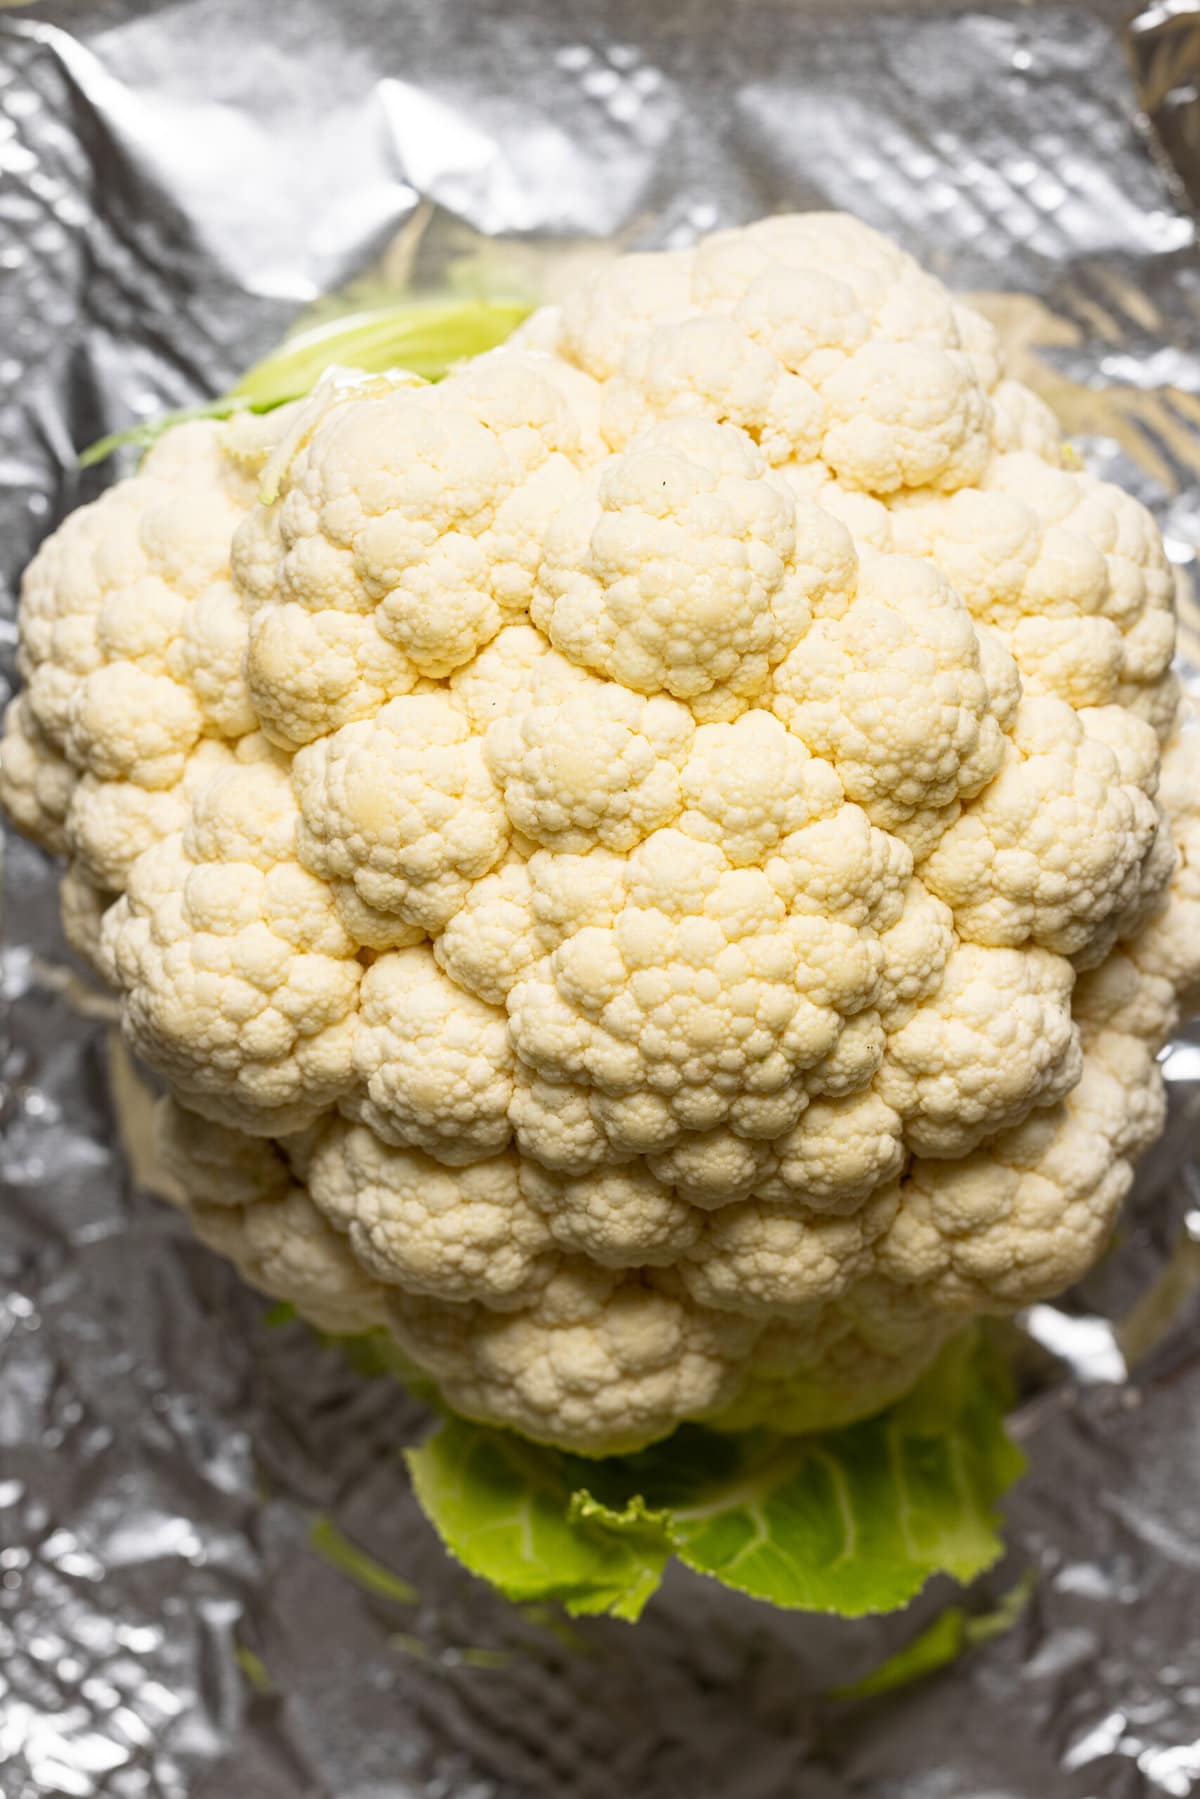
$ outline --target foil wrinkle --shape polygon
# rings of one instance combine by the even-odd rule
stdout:
[[[105,999],[90,988],[61,940],[52,863],[12,835],[6,841],[0,999],[0,1792],[4,1799],[732,1799],[1185,1799],[1200,1790],[1200,1031],[1184,1032],[1166,1053],[1168,1133],[1146,1161],[1116,1249],[1077,1292],[1030,1312],[1013,1341],[1024,1394],[1016,1425],[1032,1467],[1012,1498],[1007,1561],[966,1597],[938,1586],[900,1620],[852,1625],[780,1615],[675,1569],[638,1628],[518,1612],[447,1561],[413,1503],[398,1451],[424,1428],[420,1407],[391,1383],[361,1378],[301,1325],[281,1326],[145,1187],[144,1112]],[[297,0],[267,13],[250,0],[48,0],[0,8],[0,695],[15,681],[15,584],[38,540],[114,471],[78,474],[76,452],[103,432],[224,387],[310,303],[353,282],[485,280],[503,266],[548,281],[607,249],[671,245],[772,210],[844,206],[891,233],[996,319],[1016,368],[1053,402],[1092,468],[1131,487],[1159,516],[1183,590],[1181,670],[1200,695],[1200,614],[1189,594],[1200,536],[1200,5],[1160,0],[1133,19],[1119,0],[785,3],[780,0],[520,0]],[[983,1611],[1032,1569],[1033,1593],[1011,1629],[894,1697],[857,1703],[832,1698],[954,1602]],[[412,1599],[364,1588],[322,1549],[322,1522],[411,1585]]]

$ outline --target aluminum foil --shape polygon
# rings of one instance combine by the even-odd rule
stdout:
[[[965,1602],[979,1608],[1032,1568],[1033,1595],[1011,1630],[893,1698],[851,1704],[826,1695],[912,1635],[952,1596],[933,1590],[902,1620],[854,1627],[775,1614],[691,1576],[673,1575],[639,1627],[518,1614],[448,1563],[412,1503],[397,1451],[423,1427],[418,1407],[387,1381],[364,1381],[299,1325],[270,1329],[262,1305],[147,1192],[143,1099],[114,1038],[110,1009],[74,968],[55,924],[54,869],[26,844],[8,843],[0,1080],[0,1787],[5,1799],[680,1799],[1111,1799],[1200,1793],[1200,1034],[1169,1050],[1170,1130],[1145,1167],[1117,1249],[1078,1294],[1030,1313],[1016,1344],[1027,1396],[1016,1419],[1032,1468],[1013,1498],[1008,1562]],[[351,281],[517,266],[547,281],[601,245],[662,245],[783,207],[844,206],[893,233],[956,286],[982,291],[1023,372],[1054,400],[1094,466],[1130,484],[1156,509],[1184,578],[1200,540],[1200,263],[1188,194],[1200,194],[1200,12],[1186,0],[1163,0],[1128,26],[1114,0],[1043,6],[628,0],[289,0],[65,0],[0,10],[0,561],[0,654],[11,669],[16,575],[40,536],[101,477],[78,477],[75,451],[104,430],[222,386],[314,299]],[[412,1586],[387,1590],[342,1566],[348,1540]],[[1194,687],[1200,632],[1187,606],[1182,655]]]

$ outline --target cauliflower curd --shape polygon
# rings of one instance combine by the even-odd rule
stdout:
[[[23,692],[8,710],[0,791],[16,823],[71,862],[62,897],[69,936],[120,995],[128,1040],[168,1084],[163,1148],[198,1230],[261,1286],[337,1332],[385,1325],[459,1410],[589,1454],[629,1449],[696,1418],[809,1429],[867,1414],[906,1388],[969,1314],[1012,1310],[1065,1287],[1099,1255],[1164,1102],[1155,1058],[1200,970],[1200,766],[1173,681],[1173,577],[1152,519],[1134,499],[1077,468],[1042,402],[1006,377],[993,331],[897,248],[847,216],[776,217],[675,252],[625,257],[442,384],[344,379],[264,418],[183,424],[164,437],[137,473],[65,521],[29,569],[21,614]]]

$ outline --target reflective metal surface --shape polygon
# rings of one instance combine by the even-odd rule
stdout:
[[[1171,1128],[1145,1168],[1119,1245],[1080,1293],[1031,1313],[1017,1347],[1027,1392],[1017,1423],[1033,1463],[1011,1506],[1011,1555],[972,1607],[1035,1567],[1034,1594],[1013,1628],[919,1685],[872,1703],[823,1698],[911,1636],[952,1595],[930,1592],[906,1619],[854,1627],[776,1615],[692,1577],[671,1578],[639,1627],[522,1617],[449,1565],[414,1508],[397,1451],[421,1429],[420,1410],[392,1385],[360,1379],[300,1326],[269,1327],[261,1304],[145,1191],[144,1104],[113,1039],[109,1008],[74,969],[55,922],[53,867],[16,839],[7,845],[0,1095],[0,1790],[6,1799],[681,1799],[1116,1799],[1200,1792],[1200,1033],[1170,1050]],[[313,299],[354,279],[504,270],[551,282],[603,244],[661,245],[781,207],[845,206],[890,231],[957,286],[984,291],[1022,372],[1055,402],[1093,467],[1128,483],[1155,508],[1185,574],[1200,542],[1200,262],[1188,193],[1200,193],[1200,10],[1165,0],[1132,24],[1115,0],[1045,6],[605,0],[289,0],[60,0],[0,9],[0,637],[0,679],[12,663],[15,580],[37,539],[101,478],[75,474],[75,451],[105,429],[222,386]],[[411,1600],[345,1571],[346,1538],[412,1585]],[[1200,632],[1188,607],[1184,665],[1200,670]]]

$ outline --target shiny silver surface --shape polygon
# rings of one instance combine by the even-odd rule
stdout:
[[[26,844],[7,842],[0,1044],[0,1794],[13,1799],[958,1799],[1120,1799],[1200,1793],[1200,1032],[1169,1050],[1171,1127],[1147,1162],[1118,1247],[1079,1293],[1030,1313],[1017,1344],[1026,1392],[1017,1423],[1033,1466],[1012,1501],[1009,1561],[966,1603],[981,1607],[1033,1566],[1034,1594],[1012,1630],[893,1698],[851,1705],[821,1696],[906,1640],[953,1595],[934,1591],[904,1620],[855,1627],[776,1615],[692,1577],[671,1578],[639,1627],[521,1617],[446,1562],[411,1500],[397,1451],[421,1429],[420,1410],[395,1386],[360,1380],[301,1327],[269,1328],[260,1302],[141,1187],[141,1112],[104,1003],[74,970],[55,922],[53,867]],[[845,206],[895,234],[955,285],[978,290],[1096,468],[1129,483],[1155,508],[1185,574],[1200,541],[1200,261],[1189,194],[1200,194],[1200,9],[1162,0],[1132,24],[1116,0],[1034,6],[687,0],[339,0],[59,0],[0,9],[0,682],[12,664],[15,578],[39,537],[103,477],[76,475],[74,453],[103,430],[222,386],[315,297],[371,272],[422,277],[497,265],[545,281],[602,241],[664,245],[780,207]],[[310,1541],[321,1517],[413,1585],[412,1602],[365,1590]],[[1200,670],[1200,634],[1188,610],[1184,663]],[[518,251],[482,246],[479,234],[520,238]]]

